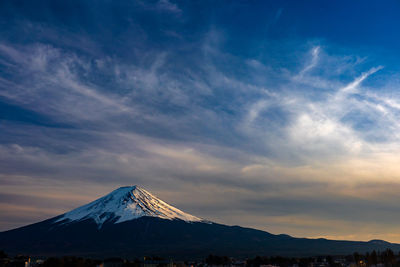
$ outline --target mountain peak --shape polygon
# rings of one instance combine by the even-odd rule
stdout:
[[[114,191],[128,190],[128,189],[132,190],[136,190],[135,189],[140,187],[136,185],[135,185],[131,186],[123,186],[116,189]]]
[[[75,221],[80,221],[88,219],[93,219],[98,225],[100,227],[107,221],[111,221],[114,223],[119,223],[140,218],[145,216],[154,217],[171,220],[178,219],[189,222],[202,221],[202,219],[186,213],[166,203],[142,188],[135,185],[121,187],[102,197],[90,203],[75,209],[62,215],[56,222],[60,222],[67,223]]]

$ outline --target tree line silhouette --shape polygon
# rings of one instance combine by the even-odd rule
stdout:
[[[259,267],[263,265],[273,265],[281,267],[322,267],[320,266],[332,267],[400,267],[400,251],[397,255],[391,249],[387,249],[381,252],[377,251],[368,252],[364,254],[356,252],[351,255],[343,256],[331,256],[305,257],[301,258],[274,256],[267,257],[257,256],[253,258],[249,258],[242,262],[245,267]],[[70,257],[62,257],[58,258],[54,257],[47,258],[40,266],[47,267],[94,267],[108,260],[85,259],[85,258],[69,256]],[[236,260],[227,256],[211,255],[201,261],[197,261],[196,266],[238,266]],[[17,266],[15,263],[21,256],[10,258],[5,252],[0,250],[0,267]],[[138,259],[131,261],[125,260],[118,258],[112,258],[111,261],[121,263],[119,266],[134,267],[143,267],[144,261]],[[165,267],[163,263],[164,259],[159,257],[145,257],[145,259],[155,262],[160,261],[159,267]],[[179,266],[184,266],[187,264],[183,264]]]

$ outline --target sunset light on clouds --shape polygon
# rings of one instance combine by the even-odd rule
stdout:
[[[120,186],[139,184],[191,214],[225,224],[239,225],[296,236],[354,240],[382,239],[400,243],[400,127],[399,54],[400,36],[392,30],[399,25],[400,4],[396,1],[383,5],[370,1],[339,2],[309,1],[305,3],[290,1],[140,1],[42,1],[38,3],[6,1],[0,2],[0,231],[6,230],[49,218],[91,201]]]

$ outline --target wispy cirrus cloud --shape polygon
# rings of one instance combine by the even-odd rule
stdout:
[[[168,201],[189,212],[220,222],[255,227],[278,233],[282,232],[302,236],[335,235],[333,229],[342,229],[336,235],[345,236],[358,232],[354,239],[373,238],[368,231],[374,228],[376,218],[380,218],[379,225],[393,231],[399,213],[396,204],[398,168],[400,95],[396,94],[395,77],[388,70],[384,61],[370,61],[366,55],[336,49],[327,41],[280,41],[278,49],[264,40],[233,43],[231,30],[215,21],[205,21],[201,28],[187,14],[194,11],[180,2],[157,1],[149,3],[136,2],[134,6],[116,7],[116,18],[95,8],[92,15],[116,24],[116,31],[108,32],[91,20],[88,24],[67,19],[62,23],[37,22],[28,17],[13,24],[15,28],[30,29],[33,41],[13,42],[8,31],[0,40],[0,106],[3,110],[0,123],[0,208],[5,217],[0,218],[2,230],[56,215],[106,193],[118,185],[141,184]],[[273,9],[276,23],[267,30],[285,23],[281,9]],[[154,19],[151,24],[142,17],[140,11]],[[6,199],[12,202],[11,206],[4,204]],[[364,213],[372,207],[375,213]],[[134,18],[127,11],[136,12]],[[53,199],[53,206],[45,203]]]

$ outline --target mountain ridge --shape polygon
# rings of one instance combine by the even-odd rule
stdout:
[[[342,255],[357,252],[366,252],[374,250],[384,250],[389,248],[396,252],[400,251],[400,244],[391,243],[381,240],[372,240],[367,242],[338,240],[298,238],[283,234],[276,235],[265,231],[237,226],[229,226],[208,221],[186,213],[170,205],[137,186],[119,188],[96,200],[71,211],[44,221],[0,233],[0,248],[9,253],[34,255],[39,256],[59,256],[68,255],[98,257],[112,257],[116,256],[130,258],[152,255],[171,257],[178,259],[201,259],[210,254],[218,254],[245,258],[259,255],[266,256],[274,255],[290,256]]]

